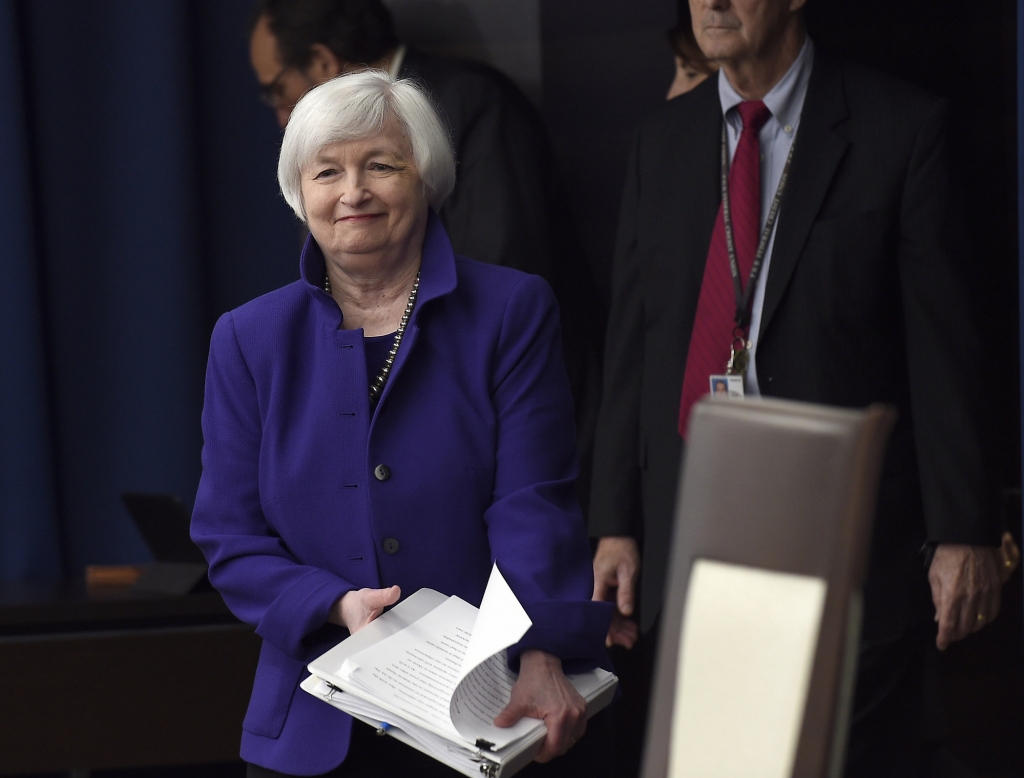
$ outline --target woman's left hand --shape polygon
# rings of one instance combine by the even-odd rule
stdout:
[[[510,702],[494,720],[495,726],[510,727],[523,717],[531,717],[544,720],[547,728],[547,736],[540,751],[536,757],[536,761],[545,762],[563,754],[583,736],[586,728],[586,701],[569,682],[563,673],[560,658],[539,650],[527,650],[520,656],[520,675],[513,688]]]

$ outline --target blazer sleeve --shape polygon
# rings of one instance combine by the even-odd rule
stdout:
[[[192,538],[208,558],[210,579],[236,617],[253,626],[260,636],[293,658],[303,658],[302,640],[325,624],[331,605],[355,586],[328,571],[299,563],[267,524],[261,505],[259,475],[262,423],[256,383],[239,346],[232,314],[222,315],[213,332],[208,365],[202,424],[204,439],[202,458],[203,470],[193,513],[191,529]]]
[[[955,204],[946,155],[944,102],[937,101],[922,124],[909,163],[901,207],[899,267],[904,312],[913,422],[929,541],[999,545],[998,515],[992,504],[993,491],[986,475],[982,426],[979,419],[982,402],[976,358],[980,351],[975,329],[965,323],[973,320],[960,277],[977,259],[971,257],[964,227]]]
[[[602,397],[596,428],[589,524],[589,532],[592,537],[613,536],[639,536],[641,523],[640,476],[640,411],[643,368],[644,316],[638,250],[637,220],[640,197],[639,151],[642,135],[638,132],[633,143],[622,202],[612,270],[612,299],[605,344]]]
[[[534,276],[525,276],[514,289],[506,306],[492,371],[492,396],[497,416],[497,446],[494,497],[484,516],[493,557],[534,624],[509,654],[512,664],[524,649],[539,648],[567,660],[607,664],[604,641],[611,615],[610,604],[592,602],[593,572],[583,519],[573,488],[577,469],[575,453],[572,402],[561,354],[557,306],[548,284]]]

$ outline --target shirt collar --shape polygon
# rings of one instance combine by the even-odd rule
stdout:
[[[810,37],[806,35],[804,43],[797,57],[782,78],[762,99],[780,125],[787,128],[787,132],[795,130],[798,124],[814,58],[814,50]],[[745,99],[733,87],[723,72],[719,71],[718,86],[723,115],[729,120],[729,112]],[[739,119],[738,114],[734,112],[737,122]]]
[[[398,79],[400,74],[407,48],[405,45],[400,43],[396,49],[389,62],[388,71],[392,79]]]

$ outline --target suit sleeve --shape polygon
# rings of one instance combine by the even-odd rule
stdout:
[[[644,365],[643,332],[644,315],[637,241],[637,220],[640,196],[639,151],[642,138],[638,132],[633,144],[622,203],[612,272],[612,299],[606,338],[602,395],[596,430],[589,528],[591,537],[620,535],[638,537],[641,519],[640,482],[640,417],[641,385]]]
[[[291,657],[303,658],[302,639],[324,625],[332,604],[355,586],[328,571],[299,563],[267,524],[261,505],[258,477],[262,423],[255,382],[239,346],[230,312],[219,319],[212,336],[202,421],[204,444],[202,455],[203,471],[192,516],[191,535],[208,559],[211,584],[221,593],[230,610],[241,620],[254,626],[259,635]]]
[[[456,189],[443,206],[440,213],[456,252],[480,261],[514,268],[552,280],[552,243],[547,216],[547,197],[550,162],[546,139],[537,119],[529,115],[530,107],[506,94],[498,86],[470,81],[454,81],[441,98],[454,127],[458,164]]]
[[[967,271],[967,262],[977,267],[978,259],[971,257],[963,224],[955,207],[946,156],[944,103],[937,102],[922,124],[911,157],[902,201],[899,268],[904,310],[912,414],[929,541],[997,545],[999,541],[998,516],[991,502],[993,491],[986,475],[982,429],[980,422],[981,397],[977,359],[980,349],[959,274]]]
[[[539,648],[571,662],[607,663],[603,644],[611,614],[610,604],[592,602],[593,572],[583,519],[573,489],[577,468],[575,453],[572,403],[561,355],[557,307],[549,287],[539,278],[527,276],[518,284],[507,304],[492,372],[492,395],[497,414],[498,430],[494,500],[484,514],[493,557],[533,621],[533,626],[510,652],[512,662],[524,649]]]

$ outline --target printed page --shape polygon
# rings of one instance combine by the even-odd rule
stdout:
[[[408,716],[421,720],[439,733],[460,738],[473,745],[481,737],[495,748],[501,748],[538,727],[538,719],[525,719],[508,728],[495,727],[492,720],[508,703],[517,676],[507,668],[506,647],[518,641],[532,623],[495,564],[479,610],[457,597],[453,597],[401,631],[346,659],[338,673],[341,677]]]
[[[413,624],[392,636],[346,659],[339,673],[342,678],[397,709],[423,720],[442,733],[455,737],[460,737],[450,720],[449,705],[459,679],[463,660],[477,614],[476,608],[457,597],[450,597],[447,601]]]
[[[474,744],[481,739],[489,743],[488,748],[492,750],[501,748],[544,725],[539,719],[523,718],[511,727],[499,728],[493,724],[493,720],[507,705],[511,697],[511,689],[518,677],[507,668],[507,651],[503,650],[480,664],[460,682],[452,698],[450,709],[452,722],[465,740]]]
[[[459,682],[451,701],[450,713],[452,722],[465,739],[474,742],[481,738],[497,749],[537,728],[538,719],[524,719],[509,728],[497,728],[492,721],[508,704],[517,677],[507,666],[507,647],[519,641],[533,623],[495,564],[492,569],[464,661]]]
[[[476,666],[520,640],[533,623],[495,564],[492,568],[463,664],[460,680],[471,672]]]

